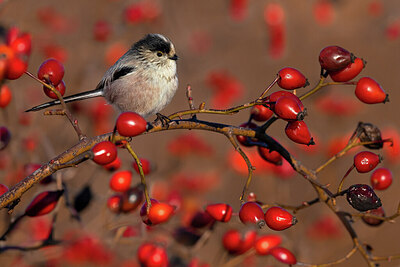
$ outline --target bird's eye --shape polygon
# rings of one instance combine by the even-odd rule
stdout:
[[[160,57],[164,54],[161,52],[157,52],[157,56]]]

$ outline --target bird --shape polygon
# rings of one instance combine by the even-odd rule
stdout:
[[[120,112],[133,111],[145,118],[157,114],[169,104],[176,92],[178,87],[177,64],[178,57],[173,44],[168,38],[160,34],[148,34],[138,41],[108,69],[94,90],[87,91],[68,96],[63,99],[65,103],[97,97],[104,97],[108,103],[112,105]],[[60,100],[56,100],[33,107],[25,112],[36,111],[56,105],[60,104]]]

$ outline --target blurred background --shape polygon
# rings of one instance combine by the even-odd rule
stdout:
[[[155,0],[128,1],[116,0],[68,0],[50,1],[4,0],[0,2],[0,24],[6,27],[15,26],[32,35],[32,50],[28,70],[34,74],[45,59],[56,58],[65,65],[66,95],[95,88],[105,71],[135,42],[148,33],[160,33],[170,38],[177,48],[179,87],[178,92],[163,114],[167,115],[187,108],[186,85],[191,84],[195,106],[205,101],[207,108],[226,108],[255,100],[282,67],[292,67],[302,71],[312,86],[297,91],[301,95],[318,82],[320,71],[318,56],[323,47],[338,44],[368,62],[359,77],[368,76],[376,80],[390,96],[390,103],[369,105],[360,102],[354,95],[354,86],[329,86],[303,102],[309,112],[305,120],[316,142],[312,147],[296,145],[287,138],[284,132],[285,122],[279,120],[267,131],[309,168],[317,168],[343,147],[359,121],[373,123],[381,129],[384,138],[394,138],[394,147],[385,146],[381,153],[385,159],[380,166],[390,168],[394,176],[393,185],[386,190],[377,192],[387,215],[395,214],[399,200],[399,122],[398,115],[400,59],[400,2],[393,0],[335,0],[289,1],[205,0],[201,1]],[[245,229],[236,216],[227,224],[217,224],[205,245],[195,250],[188,244],[177,241],[175,230],[188,224],[195,213],[210,203],[229,203],[237,213],[240,207],[239,197],[246,178],[244,163],[224,136],[202,131],[168,131],[134,138],[132,145],[138,155],[150,161],[153,169],[147,177],[153,197],[163,201],[171,201],[179,207],[174,218],[167,223],[150,230],[144,227],[137,210],[127,214],[115,215],[107,209],[107,198],[112,195],[107,183],[113,173],[88,161],[75,168],[63,170],[54,175],[66,183],[71,200],[88,184],[93,194],[90,204],[81,213],[81,222],[72,219],[66,205],[61,205],[55,227],[55,238],[67,241],[63,245],[30,252],[8,251],[0,255],[3,266],[70,266],[74,265],[139,266],[135,256],[138,246],[146,240],[158,241],[166,247],[171,266],[187,266],[194,257],[215,267],[235,257],[224,252],[220,238],[229,229]],[[12,102],[0,111],[0,126],[8,127],[12,136],[9,146],[0,152],[0,182],[10,187],[44,163],[77,143],[76,134],[65,117],[45,116],[40,112],[27,114],[22,111],[49,100],[39,84],[25,75],[19,79],[8,83],[12,93]],[[351,238],[335,216],[325,205],[317,204],[296,214],[299,221],[294,227],[279,233],[266,228],[257,230],[258,234],[277,233],[283,237],[282,246],[291,250],[301,262],[317,264],[330,262],[345,256],[352,248]],[[314,190],[303,178],[290,170],[286,163],[278,168],[265,162],[258,156],[256,148],[245,148],[256,169],[250,188],[261,202],[297,205],[316,197]],[[93,136],[112,131],[117,113],[100,98],[69,105],[85,134]],[[371,227],[356,219],[354,226],[361,241],[372,246],[374,255],[386,256],[400,254],[400,231],[397,223],[385,223],[377,227]],[[47,215],[37,218],[25,218],[8,238],[7,245],[32,245],[48,233],[52,217]],[[356,148],[320,173],[320,182],[335,188],[351,164]],[[56,187],[50,184],[35,186],[24,195],[12,216],[1,210],[3,233],[11,217],[21,214],[36,194]],[[232,116],[200,115],[201,119],[235,125],[248,121],[249,109]],[[282,266],[273,257],[252,255],[236,266]],[[119,150],[122,170],[132,170],[132,159],[125,150]],[[370,175],[353,172],[346,183],[369,183]],[[358,253],[338,266],[362,266],[364,261]],[[85,238],[86,246],[95,248],[79,253],[79,238]],[[132,232],[116,239],[116,232],[121,226]],[[339,200],[338,205],[346,211],[355,212],[345,201]],[[382,266],[399,266],[400,262],[382,262]],[[139,182],[139,177],[135,172],[133,184]]]

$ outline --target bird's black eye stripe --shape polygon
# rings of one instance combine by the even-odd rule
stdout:
[[[116,70],[113,74],[112,81],[116,80],[121,77],[126,75],[134,71],[135,68],[133,67],[123,67],[121,68]]]

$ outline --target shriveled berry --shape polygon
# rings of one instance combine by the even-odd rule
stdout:
[[[322,68],[330,72],[334,71],[338,71],[345,68],[346,67],[350,64],[352,60],[352,56],[350,52],[343,48],[338,46],[328,46],[324,48],[320,51],[319,58],[319,62]]]
[[[354,157],[354,165],[358,172],[360,173],[364,173],[368,172],[372,170],[379,164],[381,160],[380,156],[372,152],[368,151],[364,151],[357,153]]]
[[[366,211],[379,208],[382,204],[381,201],[374,191],[371,187],[365,184],[357,184],[350,186],[346,195],[346,198],[350,205],[355,209],[359,211]]]
[[[384,190],[388,188],[392,183],[393,177],[392,173],[389,169],[385,168],[377,168],[372,174],[370,180],[370,182],[372,186],[375,190]]]
[[[365,66],[365,61],[359,58],[355,58],[354,62],[349,64],[348,66],[338,71],[329,72],[329,74],[332,80],[336,82],[345,82],[349,81],[353,79],[362,71]]]
[[[371,104],[384,103],[388,101],[388,96],[382,88],[376,81],[369,77],[362,77],[357,83],[355,91],[355,94],[360,101],[367,104]]]
[[[279,231],[286,229],[297,223],[297,219],[294,216],[284,209],[280,207],[270,207],[266,212],[264,217],[267,224],[269,228],[274,230]]]
[[[297,260],[293,253],[287,249],[282,247],[275,247],[270,250],[270,255],[271,255],[276,259],[281,262],[285,264],[293,265],[297,263]]]
[[[377,142],[375,143],[363,145],[366,147],[370,149],[381,149],[383,146],[382,138],[380,129],[376,126],[370,123],[361,123],[363,122],[359,123],[358,128],[361,132],[358,137],[361,142]]]
[[[260,205],[255,202],[245,202],[241,207],[239,213],[239,217],[242,223],[250,223],[255,224],[260,228],[264,226],[265,224],[264,217],[264,213]]]
[[[364,216],[366,217],[362,217],[362,221],[367,224],[371,226],[377,226],[381,225],[384,221],[377,218],[370,217]],[[374,215],[376,216],[385,217],[385,213],[383,208],[382,206],[376,209],[369,210],[364,213]]]
[[[289,121],[287,125],[286,124],[285,132],[289,139],[290,139],[294,142],[301,144],[308,145],[314,145],[315,143],[313,139],[305,122],[303,121]]]
[[[231,218],[232,214],[232,208],[230,205],[223,203],[219,203],[215,204],[208,204],[205,210],[211,217],[218,221],[224,222],[228,222]]]
[[[289,90],[293,90],[298,88],[307,86],[309,84],[307,80],[303,74],[301,72],[294,68],[287,67],[282,69],[281,69],[278,74],[279,76],[278,85],[283,89]]]

